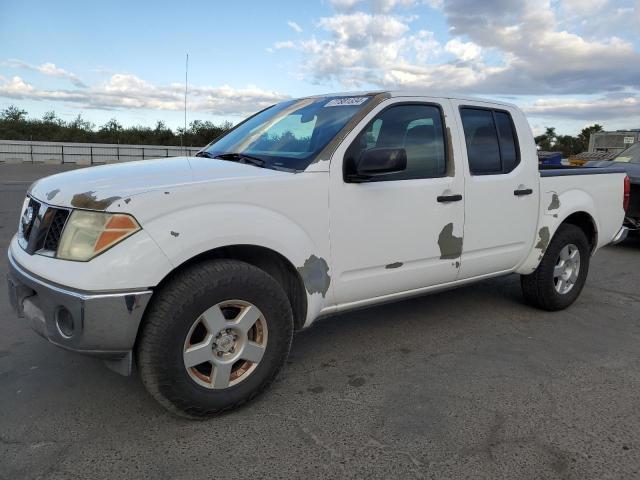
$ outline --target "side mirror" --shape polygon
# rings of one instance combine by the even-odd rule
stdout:
[[[367,182],[373,178],[400,172],[406,169],[407,163],[407,156],[404,148],[375,147],[361,152],[359,156],[355,161],[351,172],[346,175],[347,181],[354,183]]]

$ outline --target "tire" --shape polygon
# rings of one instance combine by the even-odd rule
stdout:
[[[521,276],[521,285],[525,301],[532,306],[549,311],[555,311],[567,308],[577,299],[586,281],[588,272],[591,252],[588,240],[583,230],[573,224],[563,224],[558,229],[548,246],[540,263],[533,273]],[[577,270],[577,275],[573,275],[574,270],[568,263],[561,264],[561,252],[565,257],[567,252],[573,252],[577,247],[579,266]],[[573,285],[564,285],[559,282],[566,276],[575,277]],[[568,266],[564,274],[557,278],[554,272],[557,266],[561,270],[564,264]],[[567,287],[568,291],[562,292]]]
[[[212,260],[191,266],[180,272],[157,291],[145,315],[136,347],[136,360],[142,381],[149,393],[164,407],[175,414],[192,418],[208,417],[233,409],[247,402],[263,391],[274,379],[288,356],[293,332],[293,321],[291,307],[285,292],[269,274],[247,263],[231,260]],[[260,356],[257,362],[247,362],[240,356],[234,364],[232,359],[251,351]],[[197,354],[206,356],[206,362],[187,368],[187,361],[193,364],[195,349]],[[239,326],[219,330],[217,337],[214,331],[222,324]],[[257,314],[261,314],[251,328],[244,329]],[[230,374],[225,371],[232,362],[234,370]],[[220,370],[212,365],[220,362]],[[229,385],[224,386],[225,375]]]

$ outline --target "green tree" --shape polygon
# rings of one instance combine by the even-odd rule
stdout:
[[[30,119],[26,111],[12,105],[0,111],[0,138],[5,139],[18,140],[82,142],[160,145],[180,145],[180,140],[177,134],[183,134],[182,129],[172,130],[162,121],[158,121],[154,128],[143,126],[135,126],[125,127],[113,118],[97,129],[93,123],[84,119],[80,113],[73,121],[66,122],[58,117],[54,111],[46,112],[41,119]],[[202,147],[229,130],[233,125],[229,122],[217,125],[209,121],[194,120],[184,134],[184,145]]]
[[[592,133],[600,132],[603,131],[603,126],[599,124],[595,124],[590,126],[583,128],[578,135],[578,139],[580,143],[580,152],[576,152],[578,153],[583,152],[588,150],[590,137]]]
[[[15,105],[11,105],[0,112],[0,119],[15,122],[26,121],[27,111],[14,106]]]
[[[117,135],[123,132],[123,128],[121,124],[114,118],[112,118],[107,122],[100,128],[100,132],[106,132],[111,134],[115,134]]]

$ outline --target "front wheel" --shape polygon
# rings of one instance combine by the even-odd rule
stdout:
[[[590,249],[588,240],[583,230],[574,225],[566,224],[560,226],[547,248],[541,261],[536,270],[531,275],[521,275],[521,286],[526,302],[536,307],[550,311],[565,309],[577,299],[586,281],[590,258]]]
[[[156,292],[155,297],[145,318],[137,348],[137,363],[143,383],[152,396],[168,409],[176,414],[192,417],[210,416],[241,405],[262,391],[274,378],[286,359],[291,343],[293,328],[292,312],[286,295],[278,283],[264,271],[246,263],[230,260],[216,260],[195,265],[181,272]]]

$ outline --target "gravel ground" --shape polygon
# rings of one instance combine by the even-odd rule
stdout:
[[[337,478],[640,479],[640,241],[633,240],[601,250],[594,258],[587,285],[576,305],[556,314],[537,311],[522,304],[517,276],[509,276],[447,292],[331,317],[296,335],[290,359],[274,385],[263,395],[240,410],[202,423],[171,417],[147,395],[136,375],[126,378],[107,370],[100,361],[60,350],[35,335],[11,310],[5,293],[0,294],[0,479],[42,478]],[[48,165],[0,165],[0,246],[4,252],[17,225],[20,205],[30,181],[63,169]],[[4,291],[5,254],[0,257],[0,286]]]

